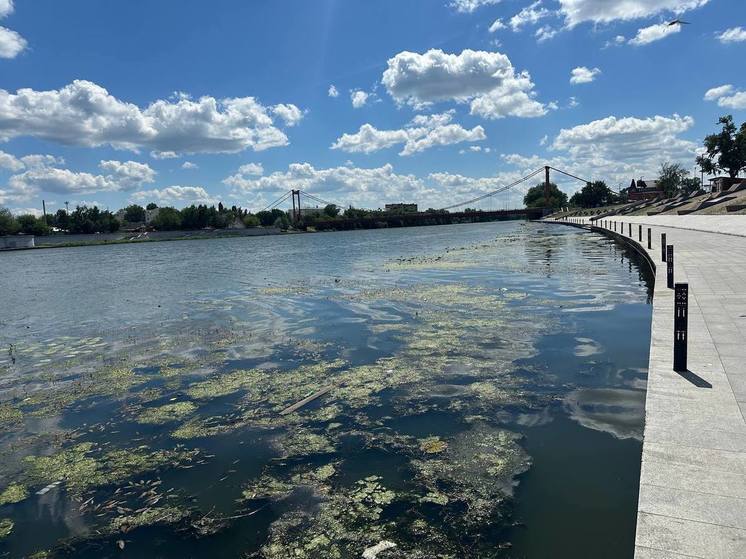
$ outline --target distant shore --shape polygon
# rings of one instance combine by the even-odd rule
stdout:
[[[198,240],[205,240],[210,239],[265,236],[283,234],[281,229],[273,227],[258,227],[247,229],[226,229],[204,230],[174,231],[157,231],[142,233],[125,232],[94,234],[65,234],[42,236],[35,236],[35,246],[31,247],[4,249],[0,252],[26,250],[111,245],[156,242]]]

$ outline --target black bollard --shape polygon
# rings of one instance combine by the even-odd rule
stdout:
[[[650,249],[652,248],[652,239],[651,230],[649,227],[647,230],[647,248]]]
[[[687,371],[687,352],[688,330],[688,283],[675,283],[674,310],[674,345],[673,370],[682,372]]]
[[[666,255],[667,271],[667,286],[670,290],[674,288],[674,249],[673,245],[667,245],[666,249],[667,253]]]
[[[665,262],[666,260],[666,234],[662,232],[661,237],[661,247],[662,261]]]
[[[642,225],[639,225],[638,228],[638,241],[641,242],[642,242]]]
[[[630,222],[628,225],[628,237],[632,238],[632,225]]]

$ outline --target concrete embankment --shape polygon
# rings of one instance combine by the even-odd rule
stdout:
[[[726,558],[746,557],[746,353],[746,216],[610,216],[592,223],[586,218],[574,218],[574,225],[614,237],[634,246],[657,265],[654,297],[635,555],[639,559],[658,559],[679,557]],[[674,246],[675,281],[689,283],[689,321],[688,372],[673,372],[673,290],[667,288],[666,265],[661,262],[661,233],[666,233],[666,243]],[[648,228],[651,232],[651,249],[647,244]]]

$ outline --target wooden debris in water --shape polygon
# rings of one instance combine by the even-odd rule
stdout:
[[[296,411],[307,404],[331,391],[336,386],[332,385],[328,385],[305,398],[286,408],[280,412],[280,415],[287,415]]]

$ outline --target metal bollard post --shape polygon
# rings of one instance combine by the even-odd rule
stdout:
[[[688,314],[688,283],[675,283],[674,310],[674,345],[673,370],[682,372],[687,371]]]
[[[642,225],[639,225],[638,228],[638,241],[641,242],[642,242]]]
[[[661,252],[662,256],[661,257],[663,262],[667,261],[666,260],[666,234],[662,232],[661,237]]]
[[[632,225],[630,222],[628,225],[628,237],[632,238]]]
[[[651,230],[649,227],[647,230],[647,248],[650,249],[652,248],[652,237]]]
[[[667,245],[666,249],[667,253],[667,257],[666,261],[667,265],[667,286],[670,290],[674,288],[674,249],[673,245]]]

